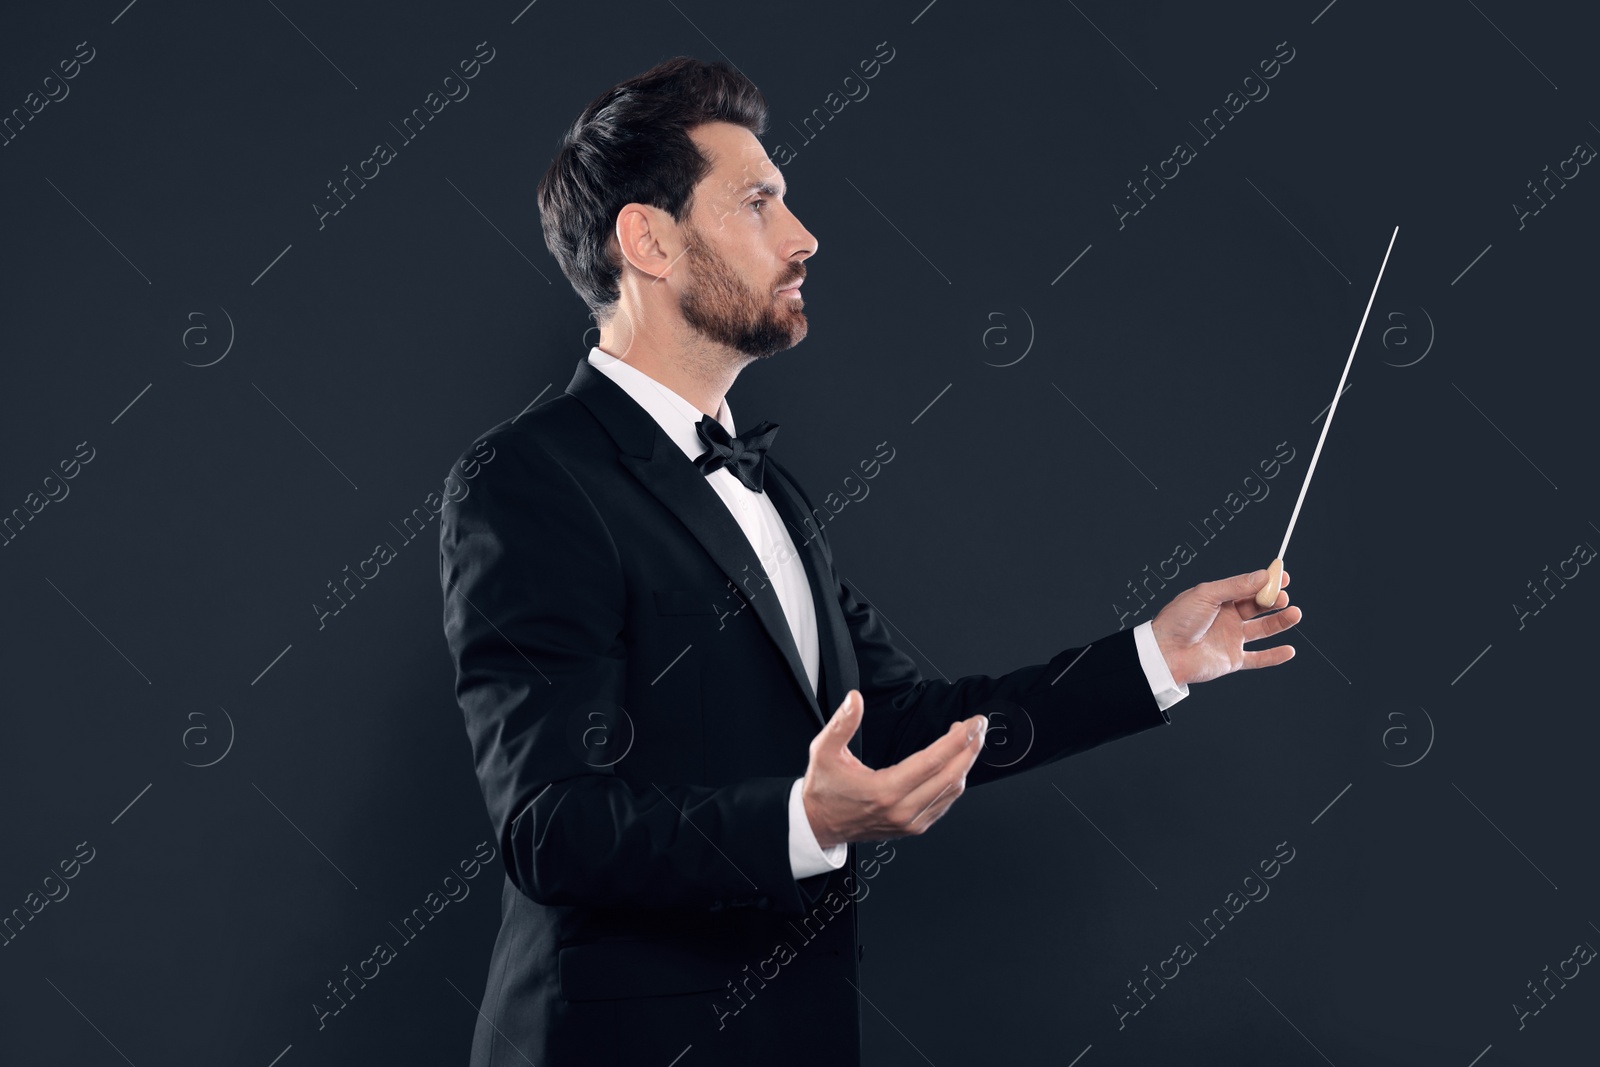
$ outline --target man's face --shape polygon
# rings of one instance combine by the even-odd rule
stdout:
[[[779,291],[805,278],[803,260],[816,253],[817,241],[782,202],[786,188],[782,177],[749,129],[716,121],[691,129],[690,135],[714,166],[696,188],[691,212],[682,230],[686,245],[681,258],[687,270],[678,306],[687,324],[702,336],[758,360],[797,345],[808,329],[799,290]]]

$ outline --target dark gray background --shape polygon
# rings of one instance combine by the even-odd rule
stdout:
[[[1164,593],[1267,564],[1277,547],[1393,227],[1401,228],[1289,553],[1293,600],[1306,611],[1290,665],[1197,686],[1168,726],[967,795],[929,835],[900,842],[861,906],[868,1063],[1568,1063],[1592,1049],[1600,979],[1581,975],[1520,1029],[1514,1004],[1600,929],[1592,789],[1595,578],[1584,571],[1518,628],[1528,586],[1599,537],[1592,430],[1595,179],[1586,169],[1519,230],[1526,184],[1599,137],[1592,17],[1576,5],[1304,3],[1153,4],[723,3],[216,4],[111,1],[8,11],[0,111],[8,114],[86,39],[96,56],[0,155],[4,208],[0,513],[9,514],[84,440],[96,456],[0,553],[4,707],[0,915],[11,914],[82,841],[95,856],[0,954],[0,1061],[71,1064],[464,1062],[498,915],[498,870],[482,875],[320,1032],[311,1005],[491,833],[474,778],[441,629],[435,525],[319,631],[312,604],[431,492],[478,433],[563,387],[596,335],[540,238],[534,189],[566,124],[601,89],[676,53],[731,60],[766,92],[794,210],[821,242],[807,278],[808,339],[742,376],[729,398],[739,423],[781,422],[777,453],[820,499],[887,440],[896,457],[827,527],[843,573],[886,613],[929,675],[1000,673],[1113,632],[1131,582],[1188,541],[1199,553]],[[313,205],[483,40],[496,52],[470,87],[320,232]],[[1295,57],[1210,145],[1191,130],[1285,40]],[[1283,441],[1297,458],[1209,544],[1193,530]],[[1283,841],[1296,857],[1212,944],[1193,931]],[[1198,156],[1120,231],[1112,204],[1182,139]],[[883,42],[895,56],[808,144],[793,129]],[[1121,1030],[1115,1005],[1182,940],[1198,957]]]

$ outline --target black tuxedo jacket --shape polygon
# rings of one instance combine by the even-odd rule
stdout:
[[[1009,731],[1005,749],[988,748],[967,777],[971,787],[1170,721],[1151,694],[1129,629],[1004,675],[929,680],[891,641],[883,618],[839,576],[823,526],[827,518],[769,452],[764,485],[803,559],[819,623],[821,693],[813,695],[780,604],[751,545],[706,478],[632,397],[584,359],[564,393],[485,433],[493,457],[440,516],[443,622],[478,779],[504,858],[501,925],[491,958],[470,1058],[474,1067],[634,1064],[677,1064],[859,1064],[857,901],[864,893],[854,844],[840,870],[795,880],[789,862],[787,804],[792,781],[806,772],[810,740],[853,687],[863,692],[866,713],[852,748],[869,767],[887,767],[935,740],[955,721],[983,711]]]

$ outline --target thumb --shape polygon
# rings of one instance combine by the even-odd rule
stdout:
[[[864,707],[863,698],[857,689],[851,689],[842,703],[838,707],[827,725],[831,741],[842,747],[853,737],[859,728]]]
[[[1242,599],[1253,596],[1266,584],[1268,573],[1267,569],[1259,569],[1251,572],[1208,583],[1212,601],[1219,604]]]

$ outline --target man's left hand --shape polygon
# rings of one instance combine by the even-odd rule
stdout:
[[[1255,595],[1266,583],[1268,572],[1264,569],[1198,585],[1179,594],[1156,615],[1152,624],[1153,635],[1175,681],[1180,685],[1204,682],[1238,670],[1274,666],[1289,661],[1296,652],[1290,644],[1257,651],[1245,651],[1242,645],[1284,632],[1299,622],[1303,614],[1298,607],[1288,608],[1288,593],[1281,591],[1272,607],[1264,610],[1255,603]],[[1280,588],[1289,585],[1289,572],[1283,571]]]

